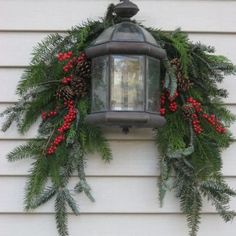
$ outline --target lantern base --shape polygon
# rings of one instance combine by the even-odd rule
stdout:
[[[110,112],[105,112],[93,113],[88,115],[85,120],[86,123],[102,127],[107,126],[118,126],[124,128],[136,127],[145,128],[153,128],[160,127],[164,125],[166,121],[164,117],[163,117],[158,114],[143,112],[139,112],[119,111],[114,111]]]

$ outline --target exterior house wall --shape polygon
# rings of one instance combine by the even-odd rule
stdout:
[[[69,218],[69,225],[71,236],[155,236],[165,234],[165,236],[187,236],[188,230],[186,226],[185,216],[181,213],[178,202],[173,193],[167,193],[163,208],[159,207],[158,199],[157,178],[159,173],[158,162],[158,155],[150,129],[132,130],[128,135],[124,135],[118,130],[114,129],[105,131],[113,150],[114,160],[109,164],[104,164],[96,154],[89,156],[86,171],[96,202],[92,203],[83,196],[78,197],[81,214],[78,218],[71,214]],[[72,26],[83,22],[88,18],[93,19],[104,15],[108,3],[119,1],[110,0],[0,0],[0,111],[16,101],[15,89],[21,74],[30,60],[30,53],[34,45],[51,32],[59,32],[63,33]],[[193,0],[135,0],[141,10],[136,18],[146,25],[156,27],[165,30],[173,30],[178,27],[189,33],[190,37],[193,41],[201,41],[216,47],[216,53],[227,55],[236,65],[236,1],[218,0],[201,1]],[[36,127],[31,130],[25,136],[19,135],[13,127],[5,133],[0,133],[0,235],[5,236],[42,236],[57,236],[54,218],[53,204],[48,204],[31,213],[25,213],[23,209],[23,198],[24,186],[30,164],[28,160],[9,164],[6,159],[6,154],[13,148],[35,135]],[[202,219],[199,236],[220,236],[224,235],[231,236],[235,235],[236,229],[236,221],[225,224],[212,207],[206,203],[203,208]],[[223,172],[227,181],[236,189],[236,143],[223,153],[224,161]],[[228,78],[222,86],[229,90],[230,96],[225,101],[226,105],[236,114],[236,79]],[[236,198],[232,202],[232,208],[236,211]],[[231,129],[236,136],[236,123]]]

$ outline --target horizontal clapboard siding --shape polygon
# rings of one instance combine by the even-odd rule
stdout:
[[[96,203],[92,203],[84,196],[76,197],[80,205],[80,212],[83,213],[129,213],[181,213],[179,206],[173,193],[168,192],[165,199],[165,203],[163,207],[160,207],[157,196],[158,194],[158,189],[156,188],[157,180],[155,177],[115,177],[111,178],[105,177],[88,177],[87,179],[93,190],[93,194],[96,199]],[[23,213],[23,192],[26,180],[26,177],[0,177],[0,187],[2,191],[0,198],[0,213]],[[35,210],[33,213],[54,213],[53,205],[53,201]],[[205,203],[203,209],[203,213],[214,213],[215,209],[208,203]],[[226,178],[227,182],[234,188],[236,188],[236,183],[233,178]],[[75,177],[71,182],[70,189],[73,189],[78,180]],[[231,203],[232,209],[236,210],[236,199],[234,198]]]
[[[136,2],[141,10],[136,19],[150,26],[162,28],[166,30],[171,30],[181,26],[183,30],[189,31],[216,32],[236,32],[236,21],[235,16],[236,2],[232,1],[167,1],[141,0]],[[53,1],[39,1],[35,0],[29,1],[22,0],[14,1],[5,1],[1,1],[1,8],[0,13],[1,17],[0,28],[2,30],[28,30],[32,31],[37,30],[65,30],[76,24],[81,23],[87,19],[97,19],[104,15],[104,10],[110,2],[117,3],[117,1],[103,0],[91,0],[87,1],[85,0],[69,1],[65,0]]]
[[[165,234],[167,236],[187,236],[188,231],[184,216],[181,212],[173,191],[167,194],[163,208],[159,207],[157,181],[160,173],[158,163],[159,155],[150,129],[132,129],[128,135],[122,134],[119,129],[104,129],[105,134],[109,141],[114,155],[113,160],[110,164],[105,164],[96,153],[87,156],[86,174],[97,202],[92,203],[83,195],[75,196],[80,206],[81,216],[77,217],[70,215],[69,220],[71,236],[81,235],[86,236],[153,236]],[[63,33],[74,25],[80,24],[88,19],[98,19],[103,16],[108,3],[118,1],[110,0],[57,0],[0,0],[0,83],[0,112],[8,105],[14,104],[18,98],[15,93],[15,88],[24,69],[30,61],[32,48],[49,33],[54,32]],[[236,1],[211,0],[207,1],[187,0],[135,0],[141,10],[136,19],[146,25],[160,28],[167,31],[181,27],[183,31],[190,33],[190,39],[195,42],[199,41],[215,46],[217,54],[223,54],[236,63]],[[0,133],[0,223],[1,235],[8,236],[22,235],[29,236],[57,236],[54,218],[53,201],[33,212],[25,213],[23,207],[23,194],[25,183],[31,163],[28,159],[10,164],[6,158],[7,153],[15,147],[36,136],[37,124],[24,136],[18,134],[15,125],[5,133]],[[199,236],[213,235],[212,227],[214,227],[214,236],[234,236],[236,223],[226,224],[216,215],[213,207],[208,203],[204,203],[201,226]],[[233,144],[230,148],[223,152],[223,173],[227,182],[236,189],[236,144]],[[235,76],[227,77],[221,86],[228,89],[230,96],[224,101],[231,111],[236,115],[236,83]],[[230,128],[236,137],[236,123]],[[236,198],[231,203],[232,209],[236,210]],[[72,178],[71,189],[78,179]],[[39,231],[39,224],[43,226]]]
[[[109,141],[113,152],[113,160],[109,164],[102,161],[99,155],[93,154],[87,156],[86,172],[87,176],[120,177],[148,177],[159,176],[160,172],[158,162],[159,156],[153,141],[145,140],[125,140],[121,138],[119,140]],[[7,161],[6,156],[13,148],[24,143],[24,141],[16,140],[0,140],[0,176],[18,176],[20,177],[28,175],[28,170],[30,169],[31,161],[29,160],[23,160],[19,162],[15,162],[11,163]],[[223,174],[228,177],[236,177],[235,167],[236,165],[236,160],[235,155],[236,143],[223,152]]]
[[[82,215],[78,217],[74,216],[69,216],[69,228],[71,236],[81,235],[84,236],[112,236],[154,236],[158,235],[173,236],[187,236],[185,218],[182,214],[129,214],[125,215],[117,214],[106,215],[102,214],[88,214],[86,215]],[[17,231],[18,236],[20,231],[21,235],[47,236],[56,236],[55,228],[54,215],[39,214],[35,215],[28,214],[23,215],[15,214],[7,214],[5,215],[0,215],[0,221],[1,233],[5,236],[14,236]],[[198,236],[220,236],[225,235],[230,236],[234,236],[234,225],[230,223],[226,225],[218,216],[210,214],[206,214],[202,221]]]
[[[0,32],[0,49],[3,54],[8,56],[0,57],[0,63],[1,67],[15,67],[13,66],[19,67],[23,67],[27,65],[30,61],[31,56],[30,54],[34,45],[35,47],[39,41],[40,41],[48,35],[48,33],[30,32],[24,33],[26,32]],[[215,46],[217,54],[223,54],[228,57],[232,60],[236,61],[236,56],[234,52],[236,51],[236,47],[235,43],[236,39],[236,34],[223,35],[217,34],[205,34],[201,33],[191,34],[190,32],[189,36],[191,40],[196,42],[198,41]]]

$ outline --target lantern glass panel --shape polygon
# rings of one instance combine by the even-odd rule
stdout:
[[[120,111],[144,111],[144,56],[122,56],[116,55],[112,56],[111,63],[111,110]]]
[[[157,59],[151,57],[147,57],[147,111],[152,112],[159,112],[160,106],[159,100],[160,94],[160,61]]]
[[[114,28],[112,27],[110,27],[105,30],[104,31],[94,42],[93,40],[93,44],[95,45],[104,43],[110,40],[112,34],[114,30]]]
[[[111,57],[111,110],[120,111],[144,111],[144,107],[145,103],[144,101],[145,97],[144,92],[144,56],[137,56],[129,55],[127,56],[115,55]]]
[[[97,57],[92,60],[92,112],[106,111],[108,108],[108,89],[109,63],[109,57],[107,56],[99,56],[101,57]]]
[[[143,28],[141,28],[143,33],[145,37],[145,40],[149,43],[150,43],[154,45],[158,45],[155,39],[148,31]]]
[[[112,38],[113,41],[138,41],[136,42],[144,41],[144,37],[142,32],[139,27],[136,26],[136,25],[129,22],[124,22],[120,24],[119,25],[115,31]]]

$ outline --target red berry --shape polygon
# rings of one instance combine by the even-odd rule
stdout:
[[[44,121],[47,119],[47,113],[46,112],[42,112],[41,116]]]
[[[166,111],[166,109],[165,108],[161,108],[160,111],[160,115],[163,116],[165,115]]]
[[[190,97],[187,99],[187,102],[192,103],[193,99],[194,98]]]

